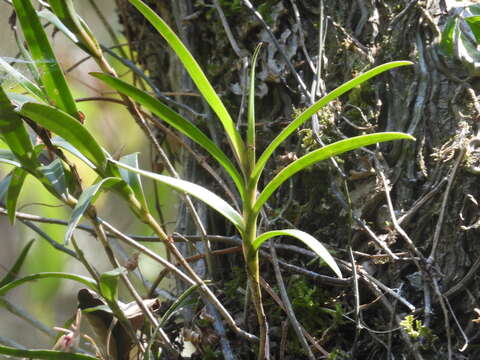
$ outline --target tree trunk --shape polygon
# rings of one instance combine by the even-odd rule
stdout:
[[[380,131],[403,131],[417,137],[415,142],[394,142],[353,152],[337,158],[335,162],[323,162],[297,175],[270,200],[266,218],[262,223],[263,230],[295,227],[310,233],[331,249],[339,260],[347,280],[335,281],[326,267],[314,260],[309,252],[290,247],[277,247],[284,282],[296,316],[317,345],[311,347],[316,359],[328,352],[337,355],[336,359],[443,359],[480,359],[478,325],[474,323],[480,290],[475,281],[476,269],[480,265],[477,223],[479,213],[475,141],[479,111],[476,94],[478,83],[465,66],[439,52],[440,32],[449,15],[444,1],[371,0],[325,1],[303,0],[255,1],[253,5],[264,20],[259,19],[248,7],[248,1],[147,1],[176,31],[197,59],[243,133],[245,129],[246,62],[259,42],[264,42],[257,69],[256,101],[258,153],[301,111],[327,92],[376,65],[395,60],[412,60],[415,66],[393,70],[370,81],[331,103],[320,112],[315,120],[287,140],[265,172],[270,179],[280,167],[320,145],[353,136]],[[193,110],[177,109],[206,131],[225,149],[226,139],[216,118],[199,98],[191,95],[198,92],[171,50],[149,24],[123,0],[118,0],[119,11],[126,35],[139,63],[159,88]],[[242,327],[255,333],[258,328],[252,306],[244,307],[244,297],[237,291],[246,288],[241,252],[215,257],[214,270],[210,275],[222,284],[217,292]],[[299,359],[307,356],[285,314],[267,292],[263,293],[270,328],[271,354],[274,359]],[[228,199],[228,194],[189,153],[176,147],[173,151],[184,178],[206,186]],[[208,233],[225,236],[236,235],[234,231],[213,213],[204,209],[201,213]],[[262,256],[262,276],[276,292],[278,286],[272,265],[273,255],[266,249]],[[229,335],[230,344],[240,359],[254,358],[254,347]],[[187,211],[181,210],[176,230],[187,235],[196,231]],[[352,262],[348,250],[351,246],[358,276],[358,291],[352,276]],[[408,314],[421,322],[409,326],[399,324]],[[173,140],[160,130],[158,137],[171,147]],[[213,248],[222,249],[231,245],[216,242]],[[277,240],[277,246],[291,240]]]

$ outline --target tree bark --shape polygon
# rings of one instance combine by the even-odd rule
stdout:
[[[261,53],[257,70],[256,101],[258,153],[302,110],[327,92],[376,65],[395,60],[411,60],[416,64],[388,72],[351,91],[320,111],[316,121],[306,123],[301,131],[289,138],[268,166],[266,174],[270,178],[289,161],[319,146],[317,135],[324,144],[347,137],[379,131],[403,131],[417,137],[415,142],[394,142],[350,153],[330,162],[321,163],[295,176],[269,203],[264,229],[296,227],[312,234],[331,249],[342,264],[345,276],[352,280],[352,262],[347,250],[351,245],[359,284],[339,282],[312,274],[333,275],[310,256],[282,248],[278,250],[280,260],[291,265],[281,267],[296,316],[321,347],[343,359],[453,358],[470,359],[480,358],[478,325],[472,322],[480,293],[475,271],[480,262],[477,240],[480,189],[477,183],[475,146],[479,110],[476,93],[478,82],[463,65],[439,51],[440,32],[448,16],[445,1],[369,0],[325,1],[323,11],[319,1],[306,0],[255,1],[253,5],[262,17],[264,23],[247,7],[248,1],[172,1],[147,1],[176,31],[197,59],[243,133],[245,129],[246,62],[258,42],[266,43]],[[206,105],[195,95],[197,91],[173,53],[149,24],[123,0],[117,0],[125,34],[138,61],[161,91],[177,94],[174,98],[195,111],[180,110],[224,148],[227,144],[219,123]],[[255,314],[243,314],[243,301],[235,289],[245,287],[245,275],[235,270],[244,265],[238,253],[216,258],[213,278],[223,282],[224,303],[238,317],[247,319],[241,326],[256,331]],[[270,327],[272,358],[282,359],[306,357],[296,336],[286,337],[285,315],[266,292],[265,305]],[[220,195],[228,198],[223,189],[185,150],[174,152],[184,178],[206,186]],[[208,233],[228,236],[236,233],[215,214],[204,208],[201,212]],[[414,309],[414,318],[420,320],[424,330],[418,339],[399,323]],[[177,232],[191,235],[195,228],[186,210],[179,213]],[[274,287],[276,281],[271,263],[273,257],[264,255],[262,277]],[[230,339],[241,359],[254,358],[251,345]],[[169,137],[159,130],[158,136],[168,145]],[[321,357],[318,346],[312,346],[317,358]]]

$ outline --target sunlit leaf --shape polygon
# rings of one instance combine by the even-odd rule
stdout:
[[[71,353],[49,350],[34,350],[18,349],[1,345],[0,346],[0,354],[14,357],[18,357],[32,359],[60,360],[96,360],[99,358],[89,356],[87,355]]]
[[[454,33],[455,33],[458,22],[458,18],[456,17],[452,17],[450,18],[449,18],[442,33],[440,45],[440,49],[447,55],[453,55],[454,51]]]
[[[396,61],[383,64],[372,69],[360,75],[336,88],[308,108],[288,125],[270,144],[259,158],[252,175],[253,180],[251,181],[257,182],[268,160],[279,145],[291,134],[308,119],[309,119],[324,106],[333,100],[355,87],[361,84],[369,79],[378,75],[388,70],[402,66],[411,65],[414,63],[407,61]]]
[[[15,280],[19,275],[20,270],[22,266],[34,241],[32,238],[25,246],[24,246],[19,256],[12,267],[10,268],[8,272],[0,281],[0,288]]]
[[[469,17],[465,17],[464,20],[466,21],[475,37],[477,44],[480,42],[480,16],[473,16]]]
[[[258,214],[261,208],[276,189],[289,178],[301,170],[318,162],[351,150],[381,142],[400,139],[405,139],[414,140],[414,138],[408,134],[392,132],[385,132],[354,137],[339,141],[316,150],[309,153],[285,167],[267,184],[257,199],[253,209],[254,213]]]
[[[69,273],[55,272],[46,272],[42,273],[38,273],[26,276],[16,280],[11,281],[0,288],[0,296],[3,296],[11,290],[21,285],[34,281],[41,279],[51,279],[56,278],[72,280],[80,283],[95,291],[99,291],[98,290],[96,283],[93,279],[87,277]]]
[[[77,149],[71,144],[63,139],[63,138],[59,136],[56,136],[51,139],[52,144],[65,150],[72,154],[81,160],[86,164],[92,169],[96,169],[96,166],[86,157]]]
[[[21,165],[20,163],[14,154],[10,151],[6,149],[0,149],[0,163],[3,163],[15,166],[16,167],[21,167]]]
[[[120,167],[127,169],[160,182],[179,191],[184,192],[202,201],[217,211],[234,224],[241,233],[244,229],[244,224],[242,216],[225,201],[214,193],[196,184],[183,180],[170,177],[131,167],[127,165],[110,159],[110,161],[116,164]]]
[[[124,274],[128,273],[127,268],[121,267],[101,274],[99,284],[100,294],[109,302],[116,302],[118,299],[118,288],[120,277],[123,273]]]
[[[309,234],[305,232],[295,229],[286,229],[282,230],[278,230],[266,232],[257,237],[251,245],[249,254],[247,255],[250,259],[260,248],[263,243],[267,240],[273,237],[280,236],[288,236],[293,237],[301,241],[318,255],[335,273],[339,278],[343,278],[341,272],[338,266],[333,258],[328,251],[319,241]]]
[[[107,190],[118,184],[122,182],[121,179],[109,177],[104,179],[93,185],[84,190],[78,200],[77,204],[73,210],[71,217],[68,223],[67,229],[64,240],[65,244],[68,244],[73,233],[75,229],[88,207],[96,201],[102,190]]]
[[[29,118],[43,127],[62,137],[66,141],[67,141],[93,163],[100,171],[105,169],[107,161],[105,153],[94,138],[84,126],[73,117],[62,111],[48,105],[32,103],[28,103],[23,105],[19,112],[20,114]]]
[[[37,13],[39,17],[40,17],[46,20],[51,23],[67,37],[73,42],[76,43],[79,41],[76,35],[71,31],[69,29],[56,15],[47,9],[43,9]]]
[[[15,223],[16,215],[17,202],[27,174],[25,170],[21,168],[17,168],[12,171],[12,175],[11,179],[6,198],[6,207],[9,220],[12,225]]]
[[[244,189],[244,185],[242,177],[230,160],[216,144],[197,127],[193,124],[149,94],[117,78],[101,73],[91,73],[92,75],[101,80],[116,90],[130,97],[152,112],[163,120],[194,141],[201,146],[221,164],[230,175],[235,183],[240,194],[243,199]]]
[[[165,22],[149,7],[139,0],[129,0],[145,17],[156,29],[172,48],[182,63],[200,92],[221,121],[233,149],[235,155],[240,164],[245,162],[244,144],[227,110],[200,67],[197,62],[179,38]]]
[[[13,4],[26,41],[32,57],[40,72],[40,77],[51,104],[59,108],[75,118],[79,117],[76,105],[66,81],[52,49],[36,11],[30,0],[12,0]]]

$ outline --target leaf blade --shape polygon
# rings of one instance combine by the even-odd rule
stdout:
[[[267,232],[262,234],[255,239],[247,256],[250,258],[254,256],[255,252],[257,252],[265,241],[273,237],[280,236],[288,236],[293,237],[301,241],[312,250],[323,260],[327,263],[327,264],[335,273],[339,278],[343,278],[341,272],[336,262],[329,252],[319,241],[309,234],[300,230],[296,229],[286,229],[282,230],[276,230]]]
[[[261,155],[255,167],[252,175],[253,181],[257,182],[268,160],[279,145],[302,124],[311,117],[324,106],[334,99],[371,78],[376,76],[385,71],[402,66],[412,65],[412,62],[406,61],[395,61],[393,62],[385,63],[370,70],[343,84],[332,91],[309,107],[286,127],[280,133],[270,144]]]
[[[258,214],[261,208],[276,189],[289,178],[298,172],[315,163],[357,148],[374,144],[380,142],[401,139],[407,139],[414,140],[412,136],[402,133],[391,132],[389,133],[378,133],[359,136],[342,140],[311,152],[290,164],[284,168],[267,184],[257,199],[253,208],[253,212]]]
[[[11,347],[0,345],[0,354],[17,357],[32,359],[58,360],[97,360],[97,358],[86,355],[80,354],[63,352],[51,350],[33,350],[19,349]]]
[[[214,209],[234,224],[241,233],[244,229],[244,222],[242,216],[235,210],[224,200],[212,192],[198,185],[185,180],[178,179],[163,175],[157,174],[144,170],[134,168],[111,159],[108,160],[119,166],[165,184],[179,191],[184,192],[202,201]]]
[[[19,196],[27,175],[27,171],[19,167],[12,170],[12,175],[8,189],[6,199],[6,204],[7,214],[11,225],[14,225],[16,217],[16,212],[17,204]]]
[[[12,281],[17,277],[20,270],[34,241],[34,239],[32,239],[24,246],[19,256],[12,267],[10,268],[8,272],[0,281],[0,288],[1,288],[6,285]]]
[[[144,16],[156,29],[163,38],[165,39],[175,52],[199,90],[205,99],[217,115],[223,126],[226,132],[236,158],[241,166],[245,161],[244,144],[230,116],[223,103],[215,91],[195,59],[179,38],[165,22],[149,7],[140,0],[129,0],[131,4],[137,8]]]

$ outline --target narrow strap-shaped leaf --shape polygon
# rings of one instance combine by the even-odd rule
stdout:
[[[149,7],[140,0],[129,0],[145,17],[156,29],[172,48],[182,63],[200,92],[216,114],[224,127],[236,158],[240,165],[244,165],[245,159],[244,144],[227,110],[197,62],[186,47],[179,38],[165,22]]]
[[[6,207],[9,220],[12,225],[15,223],[16,215],[17,202],[22,188],[26,177],[28,173],[24,169],[20,168],[17,168],[12,171],[12,175],[11,179],[6,198]]]
[[[247,144],[248,160],[250,171],[254,169],[256,158],[256,144],[255,135],[256,131],[255,126],[255,69],[258,55],[261,49],[262,43],[260,43],[256,48],[252,57],[250,77],[249,90],[248,114],[247,119]]]
[[[337,264],[329,252],[319,241],[309,234],[305,232],[295,229],[286,229],[282,230],[278,230],[266,232],[257,237],[254,241],[252,245],[248,254],[249,258],[253,256],[260,248],[263,243],[267,240],[273,237],[280,236],[288,236],[293,237],[301,241],[317,254],[335,273],[339,278],[343,278],[341,272]]]
[[[332,91],[309,107],[286,127],[280,133],[270,144],[265,150],[259,158],[252,175],[252,181],[257,182],[268,160],[279,145],[291,134],[308,119],[310,118],[324,106],[341,95],[364,82],[371,78],[376,76],[385,71],[402,66],[411,65],[413,62],[405,61],[396,61],[383,64],[372,69],[343,84]]]
[[[116,90],[130,97],[152,112],[156,115],[201,146],[224,167],[224,168],[232,178],[242,198],[244,193],[244,184],[243,179],[231,161],[216,144],[197,127],[189,121],[164,104],[147,93],[117,78],[101,73],[92,73],[90,74],[101,80]]]
[[[39,170],[44,176],[48,181],[59,196],[66,197],[68,192],[67,188],[63,164],[62,160],[58,158],[54,160],[54,161],[47,165],[40,167]]]
[[[18,71],[7,62],[0,57],[0,69],[10,76],[21,86],[28,92],[38,98],[44,101],[48,101],[45,94],[41,88],[31,81],[21,73]]]
[[[125,164],[110,159],[110,161],[116,164],[120,167],[127,169],[160,182],[179,191],[186,193],[202,201],[217,211],[232,223],[242,233],[244,230],[244,222],[242,216],[225,201],[214,193],[201,186],[187,181],[158,174],[136,168],[131,167]]]
[[[19,161],[14,154],[10,151],[6,149],[0,149],[0,163],[3,163],[15,166],[16,167],[21,167],[21,165]]]
[[[45,272],[41,273],[38,273],[26,276],[16,280],[10,282],[0,288],[0,296],[3,296],[11,290],[23,284],[34,281],[40,279],[49,279],[56,278],[67,279],[75,281],[80,283],[95,291],[99,291],[98,290],[96,283],[93,279],[87,277],[74,274],[70,273],[56,272]]]
[[[81,160],[91,168],[96,170],[96,166],[86,157],[76,148],[71,144],[59,136],[56,136],[51,139],[52,144],[65,150],[69,152]]]
[[[73,117],[66,113],[54,107],[47,105],[32,103],[25,103],[19,111],[20,114],[29,118],[43,127],[62,137],[66,141],[67,141],[78,150],[102,171],[105,169],[107,162],[104,152],[95,139],[84,126]]]
[[[43,9],[37,13],[39,17],[40,17],[50,22],[68,38],[73,42],[76,43],[79,41],[77,37],[59,18],[59,17],[47,9]]]
[[[122,182],[122,179],[109,177],[104,179],[97,183],[85,189],[79,198],[77,204],[73,210],[71,217],[68,223],[67,229],[64,240],[65,244],[68,244],[72,235],[74,230],[78,224],[83,215],[90,205],[94,203],[100,194],[100,190],[106,190]]]
[[[19,349],[11,347],[0,345],[0,354],[15,357],[34,359],[57,360],[96,360],[99,358],[89,356],[87,355],[71,353],[57,351],[51,350],[33,350]]]
[[[24,246],[19,256],[12,267],[10,268],[8,272],[0,281],[0,288],[1,288],[17,278],[19,273],[22,266],[34,241],[34,239],[32,239]]]
[[[118,169],[122,178],[132,189],[136,197],[142,205],[144,209],[148,209],[148,206],[145,197],[144,193],[143,188],[139,174],[127,170],[123,168]],[[124,156],[119,159],[120,162],[135,168],[139,168],[138,159],[138,153],[133,153]]]
[[[16,157],[21,163],[24,166],[29,169],[34,169],[38,163],[34,155],[33,146],[27,131],[21,118],[14,110],[13,106],[4,91],[3,87],[0,86],[0,131],[2,138]]]
[[[254,206],[253,213],[258,214],[262,207],[275,190],[289,178],[303,169],[318,162],[343,153],[349,151],[365,146],[381,142],[400,139],[405,139],[414,140],[414,138],[408,134],[393,132],[385,132],[359,136],[342,140],[326,146],[309,153],[285,167],[267,184],[257,199]]]
[[[40,75],[42,83],[52,105],[58,107],[78,120],[78,111],[76,105],[66,81],[62,70],[59,65],[40,21],[36,11],[33,6],[30,0],[12,0],[26,41],[32,57],[40,71]]]
[[[5,197],[8,190],[9,185],[11,180],[12,175],[10,172],[5,178],[1,180],[0,185],[0,202],[3,202]]]

